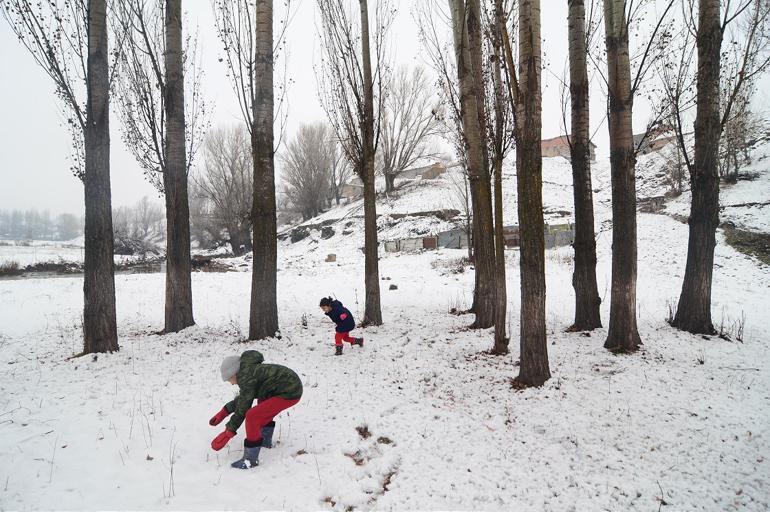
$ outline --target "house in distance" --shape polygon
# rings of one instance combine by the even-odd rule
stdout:
[[[541,141],[541,147],[542,157],[562,157],[568,160],[571,160],[570,146],[568,136],[563,135],[561,136],[549,139],[545,139]],[[595,153],[596,145],[589,141],[590,155],[590,160],[595,162]]]

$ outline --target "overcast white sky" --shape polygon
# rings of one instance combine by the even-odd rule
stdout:
[[[67,130],[62,126],[51,82],[16,39],[4,20],[0,19],[0,154],[0,209],[49,209],[54,213],[83,211],[83,188],[81,182],[70,174],[68,159],[70,144]],[[292,136],[299,124],[324,119],[324,113],[318,104],[313,66],[317,56],[316,7],[315,0],[299,0],[297,13],[288,32],[289,74],[294,81],[289,93],[288,137]],[[239,123],[240,114],[234,94],[225,75],[225,65],[218,61],[221,45],[216,35],[212,8],[209,0],[186,0],[183,5],[191,25],[199,26],[204,72],[204,93],[213,107],[212,126]],[[543,138],[561,135],[561,120],[558,81],[553,74],[561,77],[566,61],[566,1],[543,1],[542,34],[546,56],[551,71],[543,74]],[[111,116],[111,166],[113,206],[132,204],[143,196],[157,197],[157,193],[148,185],[133,158],[125,149],[121,140],[117,116]],[[421,57],[417,27],[410,12],[413,3],[421,0],[394,0],[399,9],[392,35],[393,54],[397,63],[428,65]],[[598,92],[598,83],[592,98],[592,131],[603,121],[603,99]],[[635,128],[643,129],[647,114],[646,106],[639,101],[635,107]],[[606,124],[597,131],[596,140],[601,155],[607,143]]]

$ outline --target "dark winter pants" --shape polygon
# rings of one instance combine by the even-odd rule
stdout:
[[[248,410],[245,416],[246,435],[246,439],[252,446],[256,446],[262,439],[261,428],[274,420],[272,419],[282,411],[297,404],[301,400],[297,399],[290,400],[278,397],[271,397],[260,402],[255,406]]]
[[[335,346],[342,346],[344,341],[353,344],[356,338],[351,337],[349,332],[335,332]]]

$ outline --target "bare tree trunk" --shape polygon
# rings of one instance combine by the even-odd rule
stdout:
[[[87,105],[85,137],[85,173],[84,178],[85,200],[84,309],[83,316],[84,353],[119,351],[116,320],[114,273],[114,241],[113,237],[110,176],[109,97],[109,55],[105,0],[88,0],[88,11]]]
[[[251,229],[250,222],[241,222],[238,227],[240,240],[244,248],[244,252],[251,252],[253,249],[251,238]]]
[[[596,250],[590,160],[589,107],[589,86],[587,70],[587,56],[584,0],[568,0],[568,16],[571,111],[571,131],[570,144],[575,210],[575,240],[573,245],[575,253],[575,265],[572,282],[575,292],[575,320],[570,330],[590,330],[601,327],[600,306],[601,300],[599,296],[596,275]]]
[[[719,222],[719,140],[721,132],[720,119],[720,58],[722,34],[720,24],[720,0],[699,0],[699,22],[697,36],[698,58],[697,91],[697,109],[695,125],[695,156],[690,178],[692,195],[687,259],[684,280],[676,314],[672,324],[676,327],[694,333],[713,334],[714,330],[711,317],[711,296],[715,243],[715,232]]]
[[[395,181],[396,175],[387,173],[383,176],[385,177],[386,187],[386,192],[391,193],[389,192],[393,192],[395,189]]]
[[[637,350],[641,342],[637,327],[636,310],[637,246],[635,172],[635,158],[632,131],[632,115],[633,99],[631,84],[627,19],[624,0],[604,0],[605,36],[608,69],[609,125],[611,164],[613,227],[612,232],[612,279],[610,317],[608,335],[604,347],[614,351],[629,352]]]
[[[472,207],[469,203],[470,197],[470,187],[467,172],[464,175],[465,196],[464,197],[465,201],[466,223],[466,234],[468,246],[468,260],[472,262],[474,258],[474,225],[472,221],[473,216]],[[472,308],[475,306],[475,290]]]
[[[494,233],[496,272],[496,302],[495,335],[493,353],[500,355],[509,353],[509,341],[506,330],[507,302],[505,247],[503,205],[502,174],[505,155],[504,147],[506,141],[504,112],[507,106],[504,90],[502,71],[502,40],[504,36],[501,32],[499,24],[495,21],[492,31],[493,65],[492,78],[493,82],[495,126],[494,131],[494,148],[492,162],[494,181]],[[501,0],[495,0],[495,16],[502,15],[503,6]]]
[[[546,288],[544,266],[544,226],[542,206],[541,104],[541,76],[540,0],[521,0],[519,6],[519,91],[517,109],[518,134],[516,147],[518,210],[521,246],[520,266],[521,282],[520,341],[520,372],[516,380],[525,386],[540,386],[550,378],[546,336],[545,313]]]
[[[487,328],[494,325],[496,300],[494,231],[492,217],[492,202],[487,150],[484,135],[486,128],[481,47],[480,0],[450,0],[460,96],[463,129],[465,142],[473,211],[472,230],[475,264],[475,289],[472,309],[476,316],[473,328]]]
[[[166,0],[165,34],[166,42],[165,60],[166,82],[165,97],[166,121],[166,167],[163,175],[166,205],[167,233],[167,254],[165,312],[165,332],[177,332],[194,324],[192,301],[191,272],[190,234],[185,129],[183,45],[182,40],[182,17],[181,0]]]
[[[359,0],[361,17],[362,43],[362,54],[364,77],[364,101],[365,107],[363,129],[363,172],[361,173],[364,189],[365,233],[365,286],[366,290],[365,309],[362,325],[382,325],[378,261],[378,242],[377,238],[375,176],[374,125],[373,84],[371,64],[369,25],[368,18],[368,0]]]
[[[495,338],[493,350],[494,354],[503,355],[509,352],[509,341],[506,331],[507,300],[505,255],[505,244],[503,227],[503,213],[502,174],[503,162],[502,158],[495,158],[494,167],[494,226],[496,269],[496,299]]]
[[[247,252],[250,249],[248,241],[248,231],[243,229],[239,222],[234,222],[227,226],[227,230],[229,234],[231,248],[234,256],[240,256]]]
[[[279,329],[277,307],[277,228],[274,165],[274,134],[273,129],[274,111],[273,56],[273,0],[256,0],[256,50],[254,74],[256,82],[256,94],[253,106],[252,149],[254,164],[254,189],[252,218],[253,232],[253,266],[250,313],[249,339],[254,340],[275,336]]]

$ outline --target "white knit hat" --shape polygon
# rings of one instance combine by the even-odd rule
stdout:
[[[223,381],[227,381],[231,378],[236,375],[239,369],[241,357],[236,355],[232,355],[224,358],[221,367],[221,376]]]

